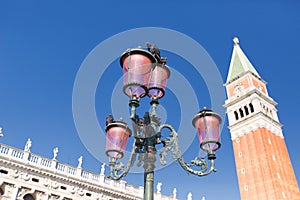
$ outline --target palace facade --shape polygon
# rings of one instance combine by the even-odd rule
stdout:
[[[0,143],[0,199],[3,200],[78,200],[143,200],[143,187],[131,185],[123,181],[117,181],[110,179],[104,175],[104,165],[102,166],[101,173],[99,174],[92,173],[81,168],[82,159],[78,158],[78,166],[74,167],[57,161],[56,158],[58,150],[53,149],[53,159],[45,158],[30,152],[31,141],[29,139],[23,151]],[[176,190],[174,190],[173,195],[169,197],[161,194],[159,189],[155,195],[155,200],[176,200]]]

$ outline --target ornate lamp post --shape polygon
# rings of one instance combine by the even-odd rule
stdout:
[[[170,75],[170,71],[166,63],[167,58],[161,58],[158,48],[154,45],[146,43],[148,50],[140,48],[129,49],[123,53],[120,59],[120,63],[123,69],[124,84],[123,91],[130,99],[129,104],[131,111],[130,117],[132,121],[133,131],[129,127],[124,121],[114,121],[113,117],[109,115],[106,120],[106,154],[109,158],[110,174],[110,178],[117,180],[127,175],[137,156],[139,161],[137,165],[140,166],[143,162],[144,174],[144,200],[153,200],[154,172],[156,157],[156,145],[161,144],[163,146],[159,153],[161,165],[167,165],[165,159],[169,150],[172,155],[179,163],[183,169],[189,173],[199,176],[205,176],[215,171],[214,162],[216,158],[216,150],[220,148],[220,131],[219,126],[221,122],[220,116],[212,111],[205,108],[195,115],[192,121],[193,126],[196,128],[200,143],[200,148],[207,153],[207,158],[196,158],[189,164],[184,161],[179,146],[178,135],[174,128],[168,124],[161,124],[156,112],[156,108],[159,103],[159,99],[163,97],[165,93],[166,83]],[[139,105],[140,100],[146,96],[150,97],[151,113],[145,112],[144,117],[140,118],[136,113],[136,110]],[[129,161],[126,166],[117,161],[123,157],[128,139],[133,133],[134,137],[134,141],[131,152]],[[162,129],[170,130],[170,135],[164,140],[162,140]]]

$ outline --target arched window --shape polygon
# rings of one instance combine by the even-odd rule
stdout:
[[[30,194],[26,194],[23,198],[23,200],[35,200],[33,196]]]
[[[271,109],[270,112],[270,117],[273,117],[273,113]]]
[[[241,118],[245,117],[244,116],[243,110],[240,108],[239,110]]]
[[[238,120],[239,116],[238,118],[238,114],[237,111],[234,111],[235,119]]]
[[[249,104],[250,110],[250,112],[253,113],[254,112],[254,108],[252,103]]]
[[[244,106],[244,108],[246,116],[249,115],[248,107],[246,106]]]

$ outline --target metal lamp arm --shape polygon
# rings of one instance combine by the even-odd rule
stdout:
[[[195,159],[191,161],[191,164],[187,164],[184,159],[181,153],[178,137],[178,135],[174,128],[170,125],[168,124],[164,124],[159,127],[158,132],[161,132],[162,129],[166,128],[170,130],[171,132],[169,136],[171,137],[165,139],[165,147],[161,150],[160,155],[160,161],[162,165],[166,165],[167,163],[165,160],[166,157],[168,152],[171,151],[173,159],[178,160],[178,161],[180,165],[186,172],[199,176],[205,176],[211,173],[216,171],[215,167],[214,166],[214,160],[210,160],[210,166],[208,169],[208,164],[206,159],[202,158],[199,161],[197,157]],[[191,166],[196,166],[201,168],[201,170],[195,170],[190,167]]]
[[[203,167],[202,166],[207,169],[203,170],[194,170],[188,166],[191,166],[191,164],[187,164],[184,160],[182,156],[181,157],[177,159],[181,166],[186,172],[199,176],[205,176],[213,172],[216,172],[216,169],[214,167],[215,163],[214,165],[214,160],[210,160],[210,166],[209,170],[207,170],[208,166],[206,161],[205,161],[206,163],[199,167]],[[202,162],[201,160],[200,162]]]
[[[136,149],[135,142],[136,144],[136,139],[134,139],[134,140],[131,153],[130,156],[130,158],[125,168],[124,167],[123,163],[117,163],[117,160],[115,159],[111,159],[109,164],[110,168],[110,173],[109,178],[116,180],[118,180],[122,178],[127,175],[130,169],[134,163],[136,159]],[[117,174],[122,170],[124,171],[120,174]]]

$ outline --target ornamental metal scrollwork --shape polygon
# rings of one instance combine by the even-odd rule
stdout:
[[[191,160],[191,163],[186,163],[183,158],[180,149],[178,137],[178,134],[172,126],[168,124],[164,124],[159,127],[158,131],[160,132],[165,128],[170,130],[170,132],[169,137],[168,137],[163,141],[164,147],[160,152],[159,157],[160,155],[160,162],[163,166],[167,164],[166,157],[168,156],[168,152],[171,152],[172,156],[174,160],[178,161],[182,168],[189,173],[194,174],[200,176],[204,176],[216,171],[214,167],[214,160],[210,160],[211,164],[210,169],[208,163],[206,159],[202,157],[195,157],[195,159]],[[197,167],[201,169],[197,171],[191,168],[192,167]]]

